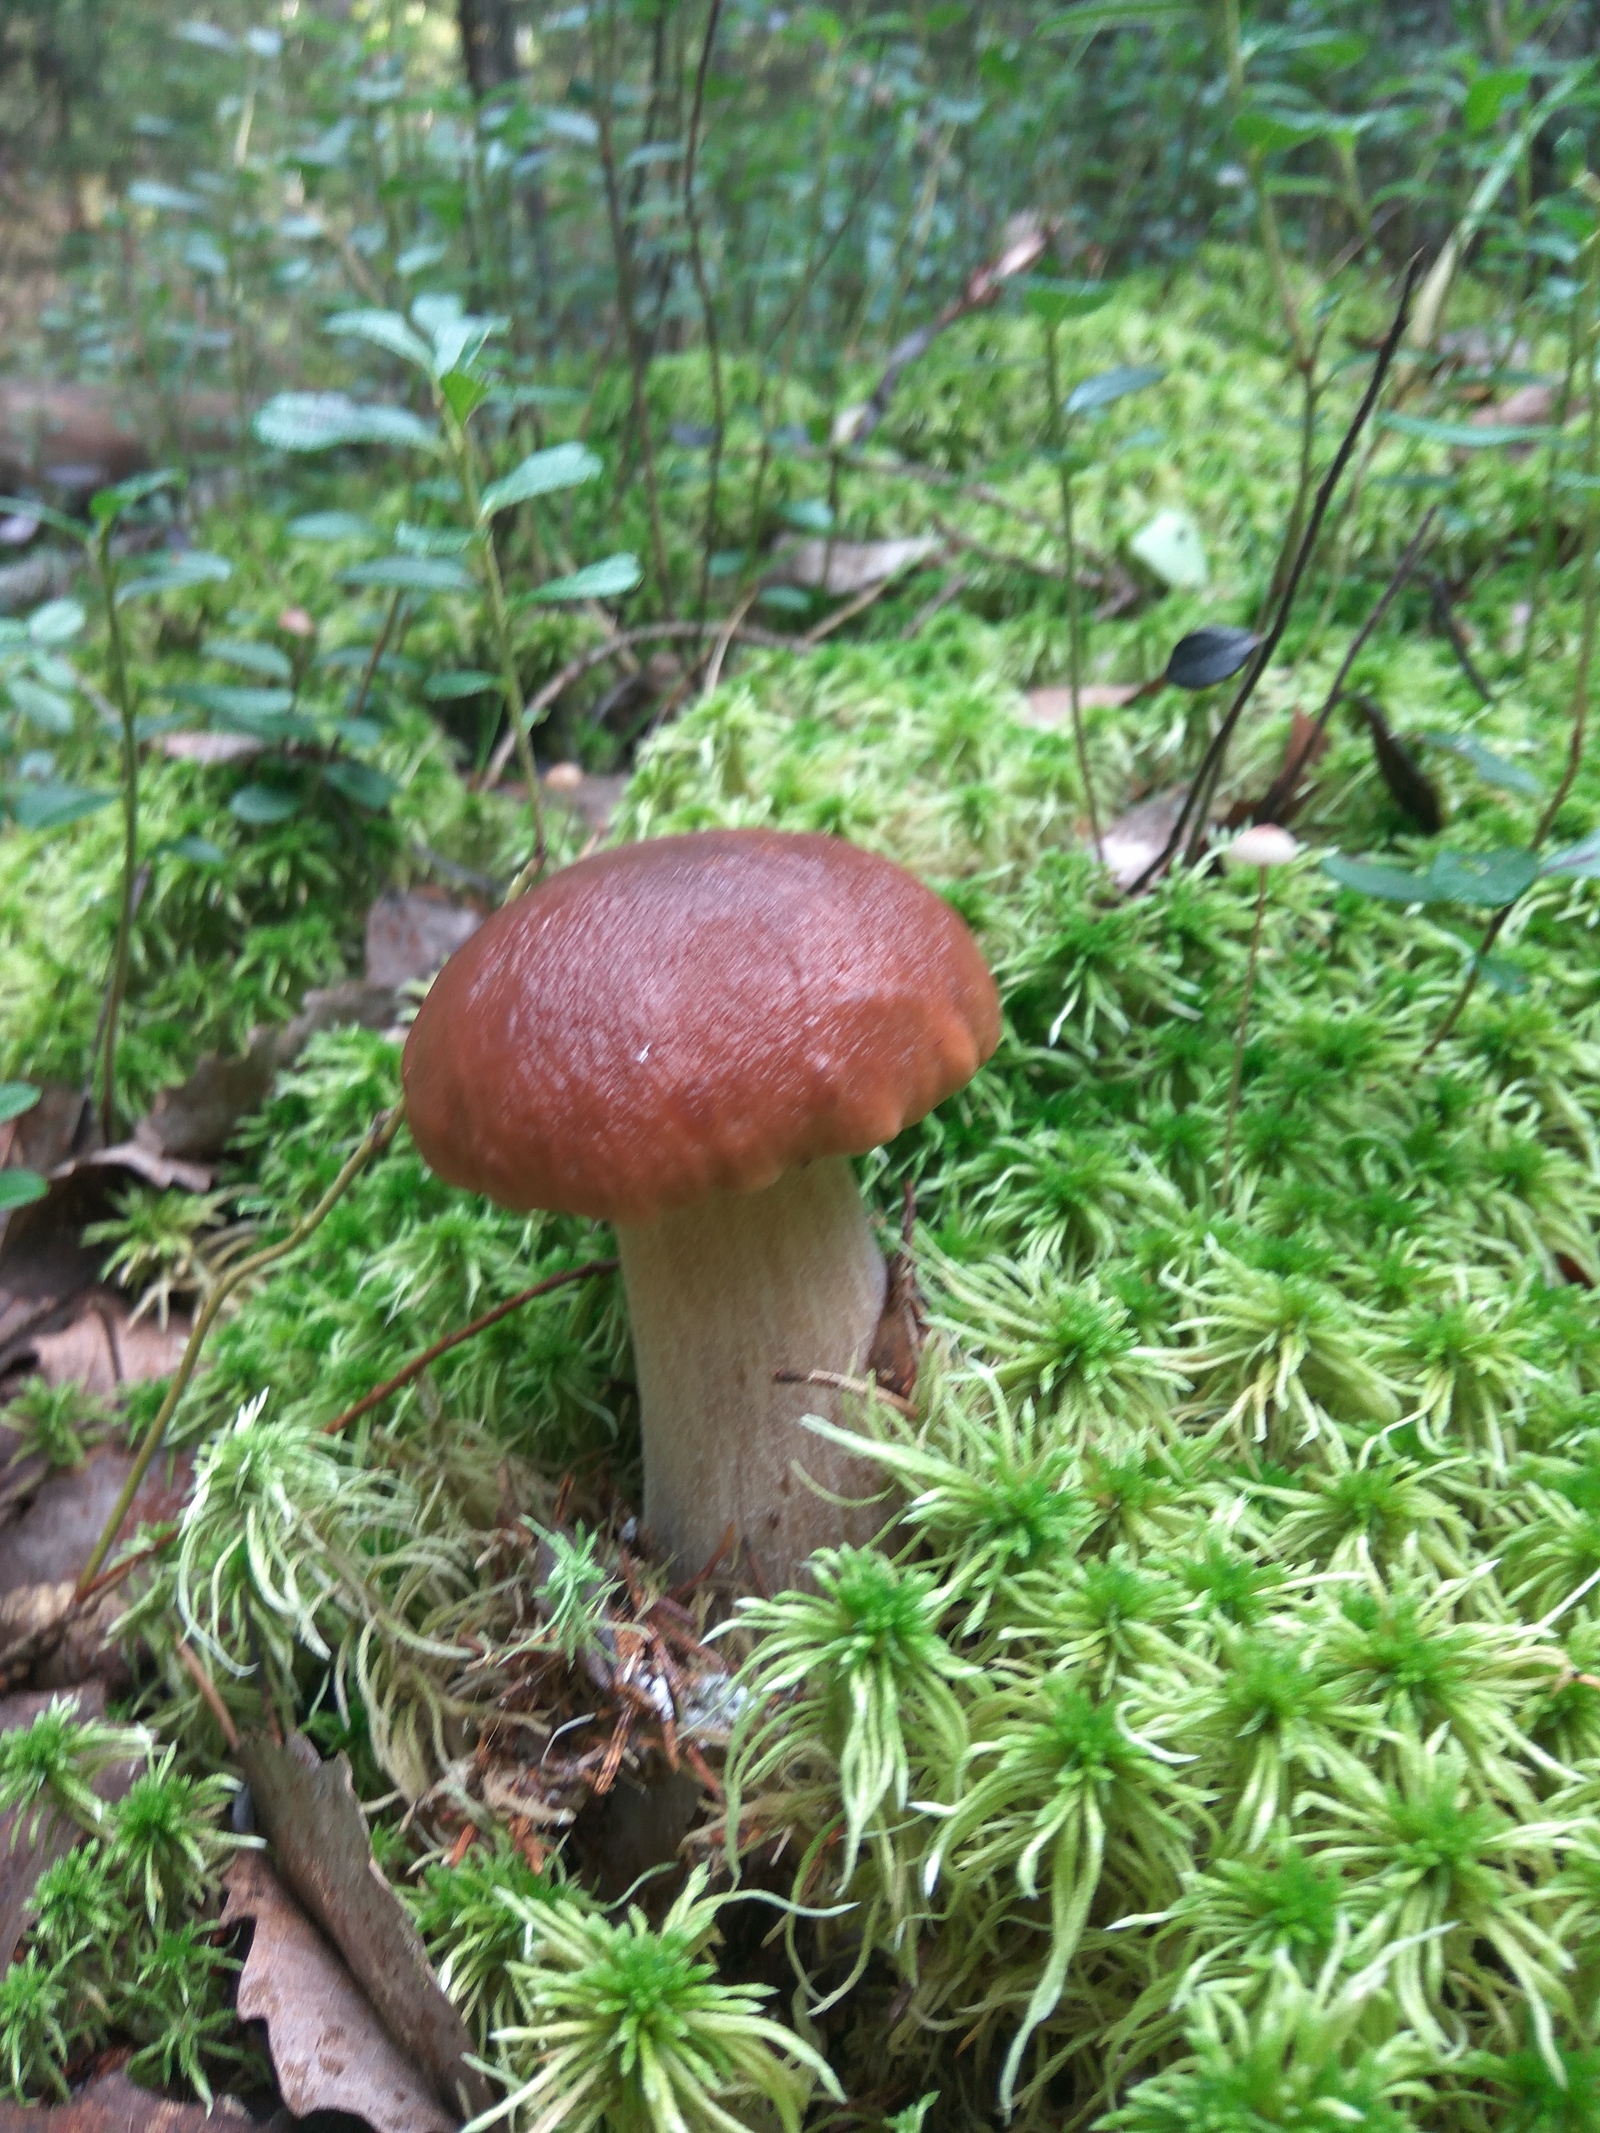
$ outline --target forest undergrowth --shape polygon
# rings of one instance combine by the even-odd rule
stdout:
[[[43,2096],[96,2039],[131,2033],[167,2078],[222,2084],[243,2045],[211,1923],[228,1834],[225,1743],[180,1642],[242,1729],[275,1711],[351,1758],[378,1847],[521,2128],[1111,2126],[1146,2133],[1343,2125],[1456,2133],[1600,2126],[1600,965],[1584,841],[1600,822],[1600,776],[1584,758],[1541,852],[1571,863],[1485,887],[1485,855],[1523,852],[1566,767],[1586,582],[1575,484],[1542,562],[1550,455],[1380,426],[1226,764],[1218,820],[1267,788],[1431,505],[1427,557],[1361,650],[1293,825],[1301,856],[1260,878],[1209,855],[1128,896],[1091,857],[1073,730],[1029,700],[1070,658],[1032,321],[1000,312],[955,326],[905,380],[872,449],[942,469],[950,486],[833,465],[833,509],[853,542],[931,534],[960,558],[962,595],[928,615],[929,573],[890,590],[839,643],[740,651],[721,683],[641,739],[609,838],[751,823],[844,834],[929,878],[969,919],[1002,987],[1003,1043],[966,1091],[861,1166],[891,1244],[908,1191],[930,1336],[911,1403],[858,1399],[852,1425],[884,1481],[880,1544],[820,1560],[812,1590],[764,1596],[723,1569],[669,1602],[629,1523],[637,1450],[626,1319],[615,1275],[591,1275],[521,1307],[347,1428],[325,1428],[428,1345],[539,1279],[605,1255],[607,1233],[570,1217],[509,1215],[430,1176],[401,1131],[300,1251],[224,1315],[169,1436],[195,1456],[196,1489],[126,1620],[148,1657],[128,1723],[159,1735],[142,1793],[103,1813],[84,1788],[128,1733],[52,1719],[0,1743],[0,1804],[48,1796],[94,1834],[39,1885],[26,1957],[0,1980],[0,2082]],[[480,604],[448,588],[421,597],[342,742],[373,782],[335,780],[315,749],[237,765],[145,755],[143,838],[156,854],[135,925],[119,1064],[126,1112],[357,966],[365,905],[386,885],[508,881],[528,855],[521,785],[479,790],[480,736],[430,678],[498,670]],[[1299,431],[1277,360],[1246,326],[1263,277],[1225,250],[1060,329],[1069,373],[1160,372],[1098,417],[1076,523],[1107,611],[1091,624],[1084,756],[1104,822],[1189,778],[1222,710],[1214,692],[1105,701],[1109,685],[1151,682],[1186,631],[1258,622],[1295,487]],[[192,534],[232,567],[132,621],[149,737],[265,678],[325,737],[392,597],[340,580],[385,543],[446,557],[453,498],[349,453],[328,465],[268,457]],[[89,1080],[118,911],[121,818],[110,808],[58,830],[0,838],[0,1069],[33,1082]],[[305,1213],[400,1085],[394,1032],[320,1034],[236,1138],[216,1206],[269,1242]],[[607,1886],[586,1844],[608,1752],[633,1781],[674,1765],[694,1780],[682,1857],[629,1891]],[[1186,513],[1208,559],[1203,583],[1165,590],[1128,547],[1161,510]],[[660,431],[704,416],[705,370],[687,357],[652,370]],[[581,616],[533,610],[517,653],[537,679],[583,642]],[[149,1268],[207,1248],[195,1213],[148,1195]],[[694,553],[699,460],[664,456],[667,545]],[[651,1728],[616,1687],[636,1658],[675,1685],[676,1726]],[[539,745],[610,768],[613,738],[565,708]],[[109,732],[86,719],[56,743],[62,779],[103,772]],[[798,455],[780,470],[782,501],[814,499],[831,466]],[[1376,284],[1340,315],[1353,350],[1386,322]],[[1360,384],[1332,387],[1315,437],[1330,452]],[[1438,809],[1426,828],[1363,703]],[[559,539],[595,553],[577,487]],[[622,405],[588,431],[602,462],[618,450]],[[555,864],[588,832],[550,807]],[[1439,623],[1430,578],[1452,588],[1459,650]],[[726,510],[753,476],[731,438]],[[1560,330],[1519,367],[1560,370]],[[120,1419],[147,1427],[159,1385]]]

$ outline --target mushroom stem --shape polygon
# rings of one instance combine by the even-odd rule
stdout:
[[[799,1425],[806,1412],[841,1420],[838,1393],[774,1381],[777,1370],[854,1373],[863,1366],[883,1307],[886,1277],[849,1160],[841,1155],[799,1167],[759,1192],[711,1197],[645,1226],[618,1226],[618,1248],[629,1304],[642,1413],[646,1525],[679,1570],[692,1571],[714,1554],[731,1521],[773,1588],[793,1584],[816,1546],[868,1540],[885,1520],[882,1504],[844,1507],[817,1494],[794,1468],[836,1497],[875,1497],[882,1489],[882,1475]]]

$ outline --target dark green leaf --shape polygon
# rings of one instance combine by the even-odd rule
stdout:
[[[252,826],[269,826],[282,822],[298,812],[299,802],[295,797],[279,789],[258,783],[251,783],[240,788],[229,801],[230,811],[240,820]]]
[[[1114,284],[1102,281],[1071,281],[1034,276],[1023,282],[1023,298],[1028,311],[1048,324],[1057,325],[1089,316],[1104,306],[1114,292]]]
[[[225,557],[202,551],[188,551],[174,556],[147,573],[118,585],[115,602],[120,607],[136,599],[192,589],[203,584],[226,581],[232,574],[232,565]]]
[[[0,1168],[0,1214],[38,1201],[46,1195],[48,1188],[46,1180],[30,1168]]]
[[[1167,683],[1189,690],[1202,690],[1217,685],[1242,669],[1261,641],[1252,631],[1235,626],[1207,625],[1188,633],[1175,644],[1164,672]]]
[[[439,380],[439,389],[458,422],[465,423],[471,415],[490,395],[491,388],[488,383],[471,371],[458,368],[450,371]]]
[[[431,375],[433,371],[433,352],[428,343],[396,312],[374,309],[340,311],[324,321],[324,331],[335,337],[360,339],[410,363]]]
[[[1540,865],[1540,873],[1549,876],[1568,876],[1586,879],[1600,879],[1600,830],[1595,830],[1577,843],[1548,856]]]
[[[289,682],[293,676],[293,663],[278,645],[244,640],[216,639],[207,641],[202,647],[204,656],[277,681]]]
[[[396,781],[370,765],[349,761],[339,761],[326,766],[322,774],[328,783],[358,806],[375,811],[384,808],[400,789]]]
[[[1429,745],[1451,753],[1469,764],[1484,781],[1499,788],[1532,796],[1541,791],[1539,780],[1524,767],[1510,763],[1492,752],[1473,735],[1456,735],[1431,731],[1423,736]]]
[[[502,510],[527,500],[586,483],[602,472],[601,461],[582,444],[567,443],[530,454],[511,473],[488,486],[483,492],[479,513],[480,523],[485,523]]]
[[[290,521],[286,529],[291,537],[302,541],[328,544],[352,541],[363,541],[377,538],[377,530],[367,519],[349,511],[333,510],[305,515]]]
[[[1065,407],[1068,415],[1077,415],[1101,409],[1128,395],[1160,382],[1165,374],[1164,369],[1145,366],[1119,366],[1080,381],[1067,396]]]
[[[535,590],[530,597],[534,602],[552,604],[567,601],[618,598],[634,590],[642,580],[642,571],[637,557],[630,553],[618,553],[589,565],[569,575],[551,580]]]
[[[485,670],[446,670],[431,676],[424,686],[424,696],[430,701],[452,701],[500,691],[504,686],[501,678]]]
[[[259,410],[251,423],[253,432],[261,443],[288,452],[316,452],[347,445],[381,444],[436,453],[442,450],[442,441],[435,427],[405,408],[381,403],[358,403],[339,392],[309,393],[279,393]]]
[[[4,1123],[26,1113],[40,1101],[40,1089],[25,1081],[0,1082],[0,1123]]]
[[[1347,859],[1342,853],[1326,854],[1321,862],[1324,870],[1339,885],[1371,897],[1404,905],[1425,903],[1428,899],[1427,881],[1424,876],[1395,868]]]
[[[11,786],[8,797],[12,816],[22,828],[35,831],[48,831],[58,829],[114,803],[118,796],[113,791],[96,791],[56,781]]]
[[[476,582],[469,571],[454,559],[405,555],[390,555],[352,566],[340,574],[340,582],[346,585],[415,593],[470,592],[476,590]]]
[[[74,724],[72,704],[64,696],[24,676],[12,677],[7,686],[10,697],[19,712],[33,724],[59,737],[70,733]]]
[[[1428,901],[1457,902],[1483,908],[1501,908],[1515,902],[1538,878],[1540,867],[1536,853],[1521,849],[1505,849],[1488,853],[1459,854],[1445,851],[1435,854],[1427,876]]]
[[[86,622],[86,612],[81,603],[72,598],[60,598],[49,601],[37,609],[28,617],[27,628],[30,640],[37,645],[53,648],[69,642],[81,632]]]
[[[1483,71],[1470,84],[1463,108],[1463,123],[1467,134],[1477,136],[1492,128],[1506,104],[1527,91],[1531,77],[1525,69],[1504,68]]]
[[[1400,413],[1387,413],[1378,417],[1380,426],[1403,435],[1461,450],[1478,450],[1502,448],[1510,445],[1546,442],[1559,433],[1548,426],[1510,425],[1482,425],[1443,421]]]

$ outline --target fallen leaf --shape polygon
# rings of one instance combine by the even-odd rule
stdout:
[[[856,594],[900,575],[939,552],[942,543],[935,537],[922,536],[863,542],[809,538],[778,543],[770,576],[779,581],[836,595]]]
[[[625,774],[581,773],[577,779],[556,783],[551,782],[554,772],[569,766],[558,765],[546,776],[545,789],[552,802],[569,810],[595,832],[603,835],[607,830],[628,780]]]
[[[99,2074],[65,2104],[25,2105],[0,2100],[0,2133],[218,2133],[219,2122],[245,2129],[255,2124],[245,2106],[230,2096],[218,2096],[210,2112],[200,2103],[182,2103],[134,2084],[121,2066]]]
[[[48,1173],[53,1183],[92,1171],[124,1170],[142,1182],[162,1190],[175,1188],[195,1192],[207,1191],[215,1179],[211,1167],[173,1158],[134,1139],[69,1159]]]
[[[322,2109],[354,2113],[379,2133],[452,2133],[457,2122],[440,2107],[422,2074],[392,2040],[348,1970],[259,1853],[245,1853],[233,1862],[223,1880],[227,1893],[223,1925],[253,1918],[256,1931],[238,1983],[237,2008],[242,2019],[265,2021],[274,2069],[284,2101],[297,2118]]]
[[[1437,789],[1390,726],[1377,702],[1364,695],[1352,699],[1366,724],[1383,781],[1401,811],[1423,834],[1436,835],[1442,824],[1443,812]]]
[[[261,1026],[252,1031],[247,1052],[229,1059],[214,1053],[203,1055],[186,1081],[163,1092],[135,1128],[134,1143],[147,1154],[187,1162],[221,1155],[240,1120],[264,1103],[276,1073],[292,1063],[314,1033],[346,1023],[380,1031],[393,1023],[396,1005],[392,985],[356,980],[306,993],[300,1013],[285,1025]]]
[[[160,753],[172,759],[192,761],[203,766],[223,765],[248,759],[263,753],[266,744],[245,734],[216,731],[186,731],[164,734],[158,737],[156,745]]]
[[[40,1587],[77,1579],[132,1468],[132,1455],[105,1447],[73,1471],[52,1473],[41,1485],[24,1515],[7,1531],[0,1557],[0,1598],[24,1587]],[[159,1525],[171,1521],[181,1510],[192,1484],[192,1457],[187,1451],[155,1461],[136,1494],[123,1530],[131,1534],[140,1524]]]
[[[102,1295],[94,1297],[87,1309],[60,1330],[36,1333],[29,1341],[38,1372],[51,1386],[75,1382],[92,1394],[113,1395],[123,1384],[144,1382],[170,1374],[180,1360],[191,1330],[188,1318],[172,1312],[164,1329],[151,1316],[132,1321],[120,1299]]]
[[[444,961],[473,934],[484,921],[481,911],[452,902],[436,891],[422,888],[403,892],[385,892],[369,908],[365,934],[365,967],[368,984],[397,987],[413,980],[431,977]]]
[[[1071,692],[1069,687],[1047,686],[1026,692],[1026,722],[1048,729],[1071,723]],[[1121,708],[1141,694],[1137,684],[1090,683],[1080,688],[1078,695],[1080,710]]]
[[[1535,382],[1519,387],[1504,399],[1479,408],[1467,418],[1472,427],[1492,429],[1542,426],[1551,420],[1555,404],[1555,394],[1551,385]],[[1528,442],[1505,446],[1507,457],[1525,459],[1535,447]]]
[[[1173,787],[1140,802],[1112,822],[1103,833],[1100,848],[1102,860],[1118,887],[1130,888],[1164,851],[1187,797],[1187,787]]]
[[[403,2045],[430,2078],[438,2098],[467,2114],[487,2109],[491,2097],[484,2077],[466,2063],[472,2044],[462,2018],[438,1984],[417,1931],[373,1859],[366,1823],[343,1754],[325,1764],[302,1735],[281,1746],[253,1733],[240,1742],[239,1761],[249,1784],[259,1827],[269,1839],[283,1879],[340,1952],[392,2038]]]

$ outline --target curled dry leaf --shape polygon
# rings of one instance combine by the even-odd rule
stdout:
[[[296,2118],[324,2108],[358,2115],[378,2133],[452,2133],[456,2121],[442,2109],[426,2078],[394,2043],[346,1967],[259,1853],[237,1857],[225,1877],[224,1925],[253,1918],[256,1929],[238,1986],[237,2005],[241,2017],[266,2023],[270,2055],[283,2099]]]
[[[373,1859],[367,1828],[344,1755],[324,1764],[311,1744],[298,1734],[283,1746],[253,1734],[241,1742],[238,1758],[249,1783],[259,1826],[268,1837],[283,1879],[338,1949],[387,2030],[425,2072],[438,2098],[462,2115],[486,2109],[491,2098],[484,2078],[466,2063],[472,2044],[463,2020],[438,1984],[418,1933]]]
[[[366,978],[370,984],[394,987],[429,976],[482,925],[483,913],[453,902],[434,891],[425,888],[385,893],[368,910],[365,935]]]
[[[1071,721],[1071,690],[1063,686],[1048,686],[1027,691],[1025,722],[1052,730]],[[1121,708],[1140,694],[1139,686],[1131,684],[1091,683],[1079,688],[1078,699],[1081,710]]]
[[[935,537],[925,536],[869,541],[802,539],[780,544],[775,553],[771,577],[780,581],[837,596],[861,592],[900,575],[939,552],[942,543]]]

